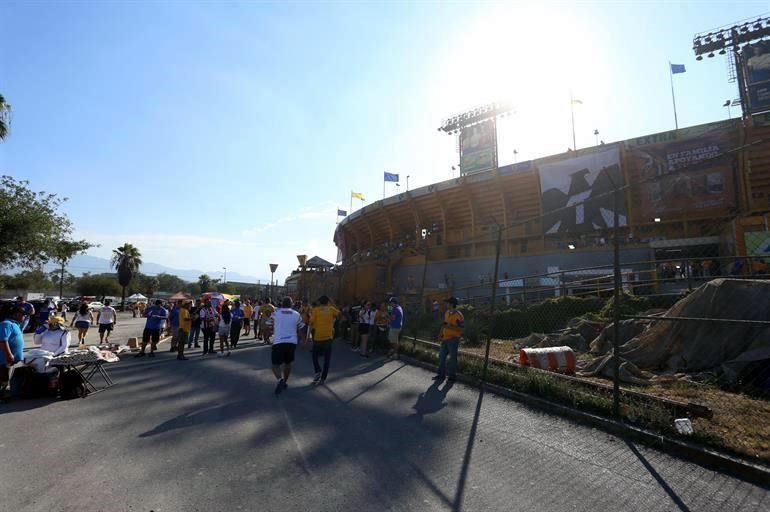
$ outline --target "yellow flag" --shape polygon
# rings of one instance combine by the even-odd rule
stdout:
[[[357,199],[364,201],[365,201],[365,199],[362,193],[358,192],[352,192],[351,190],[351,197]]]

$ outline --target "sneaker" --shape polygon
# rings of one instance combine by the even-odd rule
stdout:
[[[369,356],[370,355],[361,353],[360,356],[360,357],[365,358],[369,358]]]
[[[313,382],[314,384],[318,384],[321,380],[321,375],[320,373],[316,373],[314,377]]]
[[[150,357],[155,357],[155,355],[154,351],[152,351],[148,354],[149,356]]]
[[[192,345],[190,344],[188,344],[186,348],[188,349],[188,350],[192,348]]]
[[[228,357],[232,354],[231,353],[229,350],[226,352],[226,356]]]
[[[188,360],[188,358],[183,356],[177,356],[176,360]]]
[[[319,382],[320,385],[324,385],[326,381],[326,378],[321,378]]]
[[[447,383],[452,383],[456,382],[456,378],[455,376],[451,376],[447,379]]]
[[[359,347],[355,347],[351,350],[354,352],[360,352],[360,348]]]
[[[194,346],[196,348],[200,348],[200,345],[197,343],[195,343]]]
[[[439,374],[440,375],[435,375],[432,379],[432,380],[437,381],[443,381],[445,377],[444,376]]]
[[[133,357],[139,358],[140,357],[144,357],[146,352],[142,351],[140,352]]]
[[[285,383],[283,379],[280,379],[277,384],[275,389],[274,394],[278,395],[279,394],[284,390]]]

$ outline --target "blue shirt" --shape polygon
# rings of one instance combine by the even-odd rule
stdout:
[[[400,305],[395,305],[391,312],[391,317],[390,328],[399,329],[403,329],[403,323],[404,319],[403,314],[403,310]]]
[[[171,309],[170,314],[170,322],[171,326],[178,327],[179,325],[179,308],[175,306],[175,307]]]
[[[47,306],[49,307],[43,306],[42,306],[38,314],[40,321],[40,322],[44,323],[47,322],[52,313],[55,309],[53,307]]]
[[[23,359],[23,350],[24,344],[23,335],[19,324],[12,320],[6,320],[1,322],[0,323],[0,340],[8,343],[11,352],[15,360],[19,361]],[[0,351],[0,364],[6,364],[4,351]]]
[[[243,319],[244,317],[244,311],[240,308],[235,308],[231,310],[232,317],[236,319]]]
[[[147,318],[145,328],[149,330],[159,330],[161,329],[166,318],[168,318],[168,311],[161,306],[154,305],[149,307],[145,310],[144,314]],[[161,316],[163,318],[153,318],[153,315]]]

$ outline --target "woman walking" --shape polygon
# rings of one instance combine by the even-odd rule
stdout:
[[[71,326],[75,326],[78,330],[78,341],[79,345],[84,345],[86,336],[89,328],[94,322],[93,315],[88,307],[87,303],[83,302],[74,316],[71,322]]]
[[[220,343],[220,350],[218,357],[230,356],[230,349],[228,341],[228,336],[229,338],[232,319],[232,314],[228,302],[224,302],[221,307],[221,311],[219,314],[218,331]],[[225,352],[225,347],[228,350]]]
[[[374,323],[375,313],[372,308],[372,304],[366,301],[361,309],[359,317],[360,353],[361,357],[369,357],[368,352],[368,341],[371,333],[374,329]]]

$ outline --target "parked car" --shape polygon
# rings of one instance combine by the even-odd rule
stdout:
[[[89,303],[89,308],[93,311],[100,311],[104,306],[102,302],[96,301],[94,301]]]

